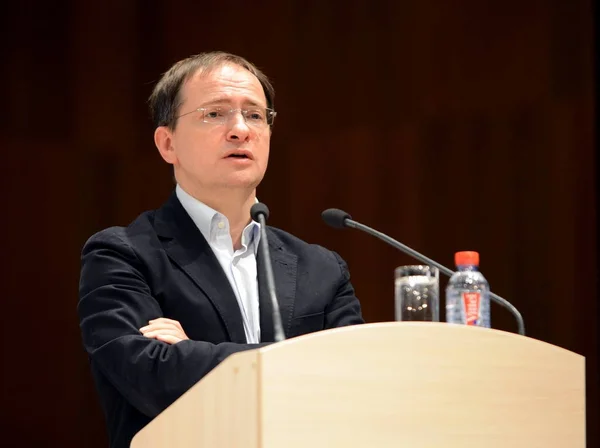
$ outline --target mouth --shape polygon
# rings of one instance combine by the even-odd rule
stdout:
[[[251,152],[246,150],[236,150],[228,154],[227,154],[225,158],[227,159],[246,160],[253,160],[253,157]]]

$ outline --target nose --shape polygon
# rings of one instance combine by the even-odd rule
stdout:
[[[227,134],[227,140],[239,142],[248,140],[250,135],[250,130],[241,112],[237,111],[239,112],[233,114],[230,118],[229,124],[229,128]]]

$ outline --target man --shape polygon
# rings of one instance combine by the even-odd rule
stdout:
[[[218,52],[198,55],[176,63],[159,81],[149,101],[156,128],[154,140],[162,158],[173,167],[177,188],[161,209],[144,213],[127,227],[112,227],[92,236],[83,248],[78,311],[83,338],[107,422],[112,447],[126,447],[138,431],[231,353],[256,348],[273,341],[272,308],[266,288],[263,262],[258,248],[261,243],[258,223],[250,219],[250,208],[256,201],[256,189],[267,169],[270,139],[274,117],[274,91],[267,77],[244,58]],[[287,338],[334,327],[362,323],[360,306],[350,282],[347,267],[337,254],[318,246],[308,244],[277,228],[266,228],[283,325]]]

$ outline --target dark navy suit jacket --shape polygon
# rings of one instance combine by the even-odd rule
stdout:
[[[230,354],[259,347],[273,341],[272,307],[269,301],[261,252],[257,252],[261,338],[261,344],[247,344],[240,309],[228,280],[210,247],[174,194],[161,209],[141,214],[129,227],[113,227],[100,232],[90,238],[83,248],[78,311],[83,340],[107,423],[111,447],[127,447],[137,432]],[[329,328],[362,323],[360,306],[350,282],[346,263],[336,254],[317,245],[310,245],[283,231],[268,226],[267,231],[279,305],[285,333],[288,338]],[[178,320],[190,339],[173,345],[144,337],[138,329],[159,316]]]

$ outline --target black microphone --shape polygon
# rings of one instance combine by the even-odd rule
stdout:
[[[380,239],[401,251],[431,266],[435,266],[444,274],[450,277],[455,273],[452,270],[423,255],[407,246],[380,232],[353,220],[349,214],[341,210],[332,208],[322,212],[322,217],[326,224],[335,228],[341,228],[348,227],[357,229],[365,232]],[[519,334],[525,335],[524,321],[519,311],[509,302],[505,299],[495,294],[490,291],[490,297],[493,301],[507,309],[513,314],[517,321]]]
[[[271,299],[273,310],[272,316],[274,327],[274,338],[276,342],[284,341],[285,337],[275,287],[274,277],[269,250],[268,239],[266,229],[266,220],[269,216],[269,208],[264,204],[259,202],[253,205],[250,210],[251,218],[255,221],[260,223],[262,244],[258,244],[262,247],[262,254],[264,259],[267,281],[268,292]]]

